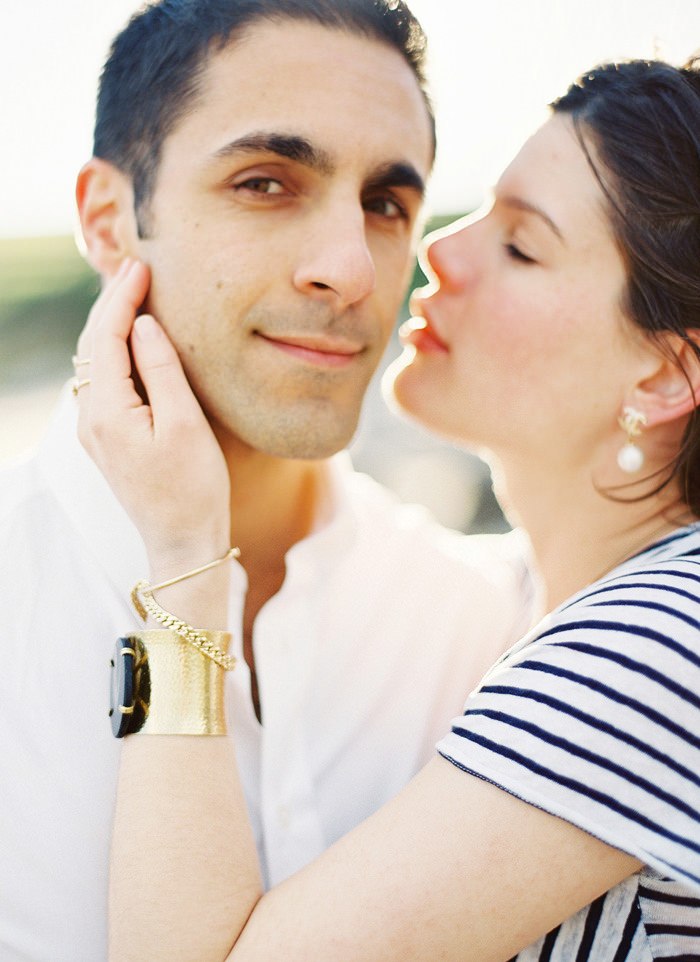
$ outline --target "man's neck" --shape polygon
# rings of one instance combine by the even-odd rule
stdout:
[[[284,577],[284,559],[290,548],[309,534],[313,528],[327,484],[327,461],[294,460],[270,456],[237,443],[223,444],[231,478],[231,542],[241,548],[241,564],[247,571],[250,587],[256,595],[262,593],[260,605],[278,590]]]
[[[241,549],[240,561],[247,573],[248,585],[243,616],[243,653],[250,670],[252,704],[258,720],[262,720],[253,641],[254,623],[261,609],[281,588],[286,575],[285,556],[292,546],[308,535],[313,528],[327,487],[327,461],[302,461],[276,458],[242,446],[223,442],[222,446],[228,463],[231,480],[231,543]]]

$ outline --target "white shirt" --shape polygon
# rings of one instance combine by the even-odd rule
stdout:
[[[332,507],[322,526],[288,553],[286,583],[259,613],[253,634],[264,725],[258,723],[251,704],[249,672],[240,652],[246,575],[240,564],[232,562],[230,624],[239,665],[228,677],[227,709],[263,869],[269,885],[288,877],[393,796],[433,754],[434,745],[487,667],[525,629],[527,591],[519,544],[511,535],[470,538],[440,529],[422,510],[398,505],[379,485],[352,471],[344,455],[331,461]],[[108,716],[109,661],[117,637],[139,625],[128,603],[130,589],[147,571],[145,549],[137,532],[75,437],[74,402],[66,395],[36,456],[7,470],[0,479],[0,811],[0,958],[5,962],[98,962],[105,958],[108,851],[121,743],[112,737]]]

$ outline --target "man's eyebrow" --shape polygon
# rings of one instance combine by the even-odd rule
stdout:
[[[497,199],[504,205],[515,208],[534,215],[540,218],[552,231],[565,246],[566,242],[560,229],[548,214],[541,208],[536,205],[529,202],[522,198],[515,196],[505,196]]]
[[[301,164],[327,176],[335,172],[335,164],[330,154],[302,136],[277,132],[259,131],[244,135],[222,146],[212,156],[212,160],[226,159],[239,153],[272,153]],[[412,164],[405,162],[390,162],[379,167],[370,174],[364,188],[370,190],[385,189],[391,187],[406,187],[415,191],[421,198],[425,195],[426,187],[425,181]]]
[[[411,189],[417,193],[421,199],[424,197],[426,189],[425,181],[412,164],[404,162],[396,162],[383,165],[374,171],[368,178],[365,184],[365,190],[370,191],[392,188],[406,187]]]
[[[230,142],[217,150],[212,157],[214,161],[227,158],[239,153],[271,153],[299,163],[326,175],[333,173],[335,166],[330,155],[325,151],[313,144],[302,136],[277,132],[260,131],[247,134]]]

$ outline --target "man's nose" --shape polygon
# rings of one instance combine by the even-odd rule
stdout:
[[[338,205],[337,210],[320,212],[313,222],[306,225],[308,232],[301,242],[294,277],[294,285],[304,293],[333,299],[343,308],[359,302],[374,291],[376,284],[376,271],[374,261],[368,245],[364,210],[358,205]]]

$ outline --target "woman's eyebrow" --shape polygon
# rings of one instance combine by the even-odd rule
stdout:
[[[550,216],[540,207],[522,198],[512,195],[498,197],[499,203],[534,215],[541,219],[566,247],[566,242],[562,232],[558,226]]]

